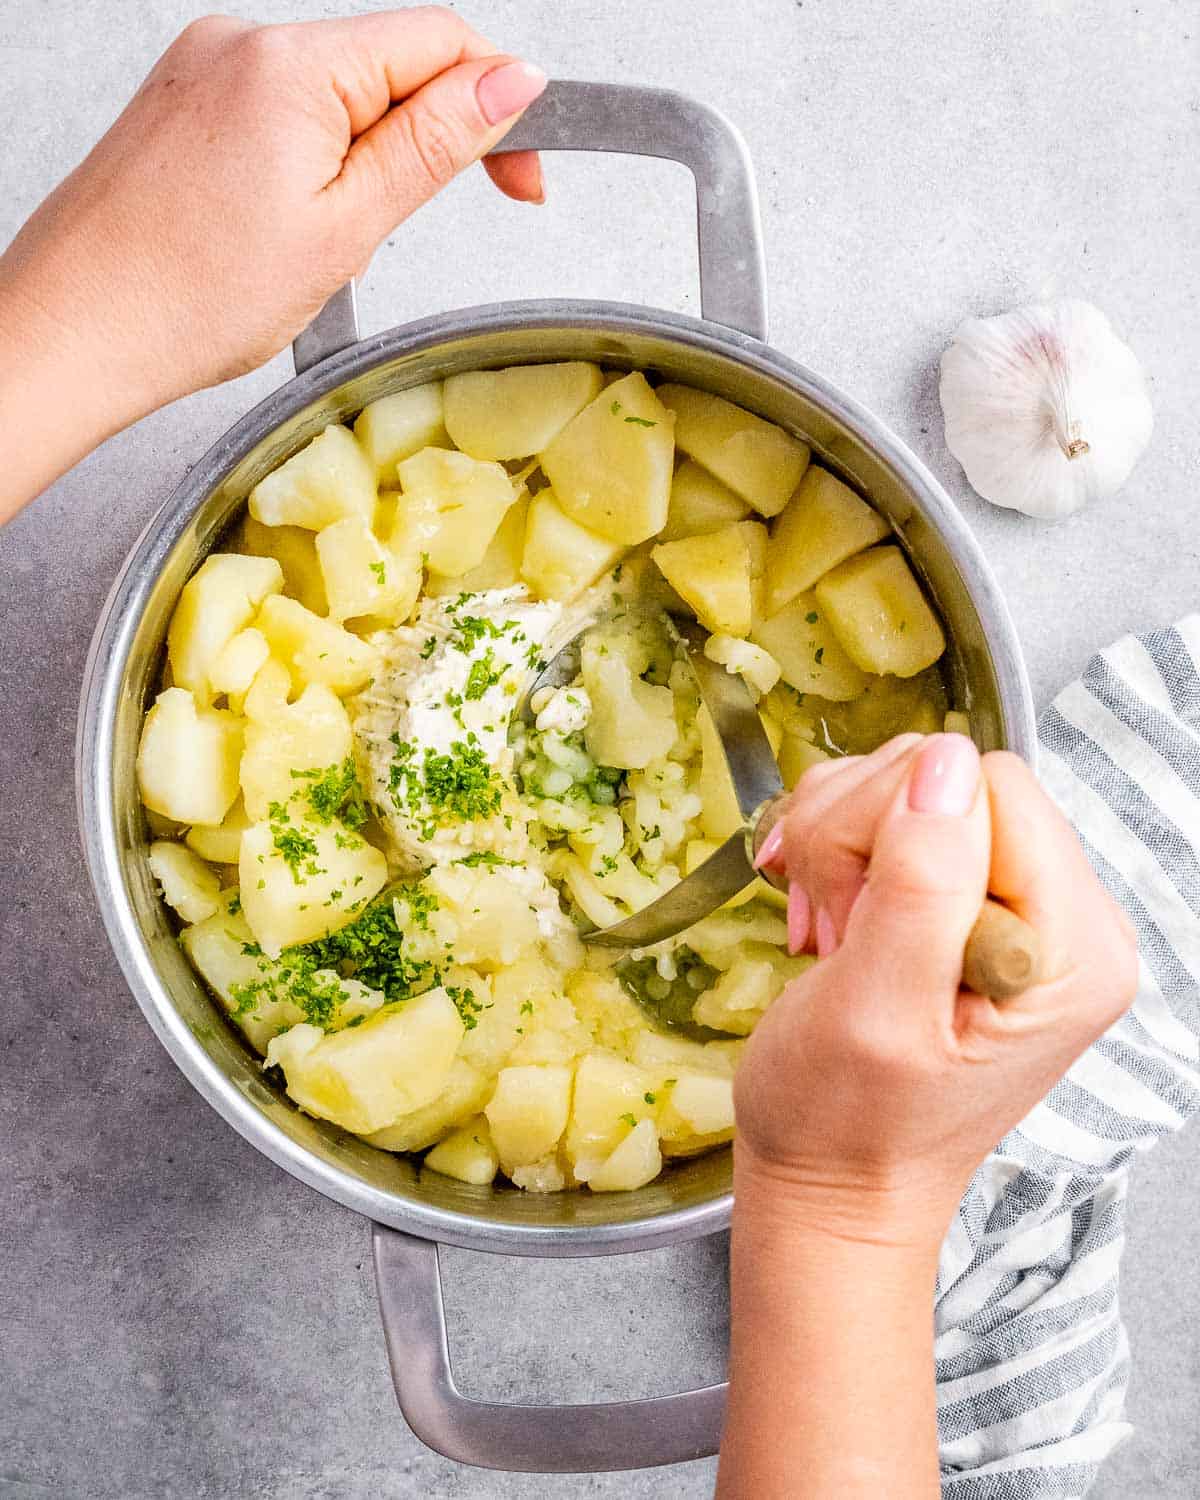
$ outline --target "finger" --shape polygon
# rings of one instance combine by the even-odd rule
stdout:
[[[542,204],[545,200],[544,180],[539,156],[535,151],[493,153],[483,159],[483,167],[499,190],[514,201]]]
[[[1136,987],[1136,941],[1131,922],[1100,884],[1070,824],[1049,798],[1026,763],[1011,753],[995,752],[983,758],[983,772],[991,806],[992,840],[990,891],[1038,931],[1043,951],[1043,969],[1051,979],[1077,982],[1051,987],[1078,997],[1079,1023],[1087,1032],[1095,1021],[1101,1031],[1124,1010]],[[1050,997],[1036,989],[1005,1004],[1005,1011],[1016,1017],[1022,1010],[1044,1007]]]
[[[855,759],[797,799],[797,807],[788,815],[785,832],[785,849],[789,883],[806,891],[812,914],[808,945],[824,957],[839,942],[864,881],[878,823],[894,797],[921,738],[915,735],[898,737],[869,756]]]
[[[844,756],[818,763],[806,770],[794,787],[779,823],[779,838],[770,857],[762,861],[762,867],[784,875],[788,868],[788,847],[794,845],[798,850],[807,843],[807,831],[820,825],[828,810],[845,791],[866,780],[889,761],[920,740],[919,735],[897,737],[868,755]]]
[[[301,47],[310,47],[328,60],[333,85],[347,111],[352,139],[360,135],[386,114],[391,106],[403,100],[444,71],[462,62],[497,54],[497,49],[449,9],[430,5],[409,10],[379,12],[267,29],[292,35]]]
[[[334,207],[338,215],[354,214],[372,246],[451,181],[453,177],[492,148],[525,108],[544,90],[547,79],[540,69],[516,59],[492,57],[462,62],[438,75],[401,104],[394,107],[352,145],[338,178],[329,186],[335,190]]]
[[[942,1018],[952,1014],[958,996],[964,947],[986,896],[990,849],[990,812],[978,751],[971,741],[959,735],[932,735],[905,764],[905,774],[877,828],[864,888],[849,918],[841,960],[862,966],[874,983],[861,985],[863,993],[881,993],[877,978],[881,969],[888,975],[887,995],[930,996]]]

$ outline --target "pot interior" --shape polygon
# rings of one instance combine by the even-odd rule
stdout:
[[[805,438],[821,460],[888,515],[941,612],[951,644],[946,665],[953,706],[968,709],[980,747],[1029,749],[1027,716],[1020,713],[1023,678],[1008,620],[966,530],[929,476],[885,430],[813,375],[789,365],[752,340],[663,315],[623,318],[577,307],[553,317],[543,309],[494,309],[364,341],[273,396],[215,445],[147,529],[116,589],[94,670],[89,714],[97,718],[95,766],[83,766],[86,829],[90,777],[109,851],[105,913],[127,975],[157,1032],[198,1087],[235,1126],[291,1171],[338,1199],[397,1228],[483,1248],[565,1254],[632,1248],[720,1228],[727,1217],[732,1154],[727,1150],[669,1165],[657,1181],[633,1193],[534,1195],[509,1187],[472,1187],[431,1172],[303,1114],[263,1077],[261,1067],[187,963],[145,862],[148,829],[136,793],[135,760],[142,714],[157,690],[169,617],[184,582],[239,515],[250,487],[324,428],[385,394],[468,369],[578,358],[695,384],[731,399]]]

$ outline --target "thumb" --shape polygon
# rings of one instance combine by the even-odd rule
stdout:
[[[877,977],[881,960],[892,991],[957,997],[965,945],[986,896],[990,858],[990,814],[977,747],[963,735],[933,735],[913,758],[907,775],[877,827],[864,887],[847,923],[844,958],[867,965]]]
[[[547,76],[533,64],[510,58],[489,56],[460,63],[443,71],[372,125],[352,144],[336,182],[339,214],[353,214],[373,246],[466,168],[494,147],[521,114],[546,88]]]

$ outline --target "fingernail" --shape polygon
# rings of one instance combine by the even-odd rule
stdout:
[[[963,736],[940,734],[931,738],[918,754],[909,787],[908,804],[912,811],[953,816],[965,816],[973,806],[980,781],[980,758],[975,745]]]
[[[477,100],[487,123],[494,126],[501,123],[525,108],[543,92],[547,84],[547,75],[539,68],[527,62],[513,61],[502,65],[484,74],[476,85]]]
[[[753,862],[754,868],[760,870],[774,862],[781,850],[783,837],[783,826],[781,820],[773,826],[768,833]]]
[[[530,202],[536,205],[541,205],[545,203],[546,199],[544,176],[540,160],[540,158],[537,163],[536,172],[536,195],[530,199]]]
[[[807,940],[810,926],[811,908],[807,892],[799,885],[793,882],[788,888],[787,910],[788,950],[793,956],[802,950]]]
[[[823,958],[834,952],[838,946],[838,938],[832,918],[826,909],[822,907],[817,911],[815,936],[818,957]]]

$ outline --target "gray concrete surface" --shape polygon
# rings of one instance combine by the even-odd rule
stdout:
[[[474,0],[471,19],[559,75],[673,84],[723,106],[744,129],[758,167],[768,245],[775,343],[836,379],[890,421],[945,479],[994,562],[1019,621],[1040,705],[1110,637],[1174,620],[1200,600],[1195,501],[1200,490],[1200,330],[1195,257],[1200,234],[1200,15],[1183,0],[934,0],[926,5],[878,0],[660,0],[655,6]],[[360,1221],[285,1177],[233,1134],[183,1081],[144,1025],[108,953],[77,853],[70,760],[77,687],[92,622],[120,560],[155,505],[233,418],[288,374],[285,362],[177,405],[107,444],[0,535],[0,884],[0,1496],[307,1500],[708,1495],[712,1464],[627,1476],[524,1479],[458,1469],[426,1452],[407,1432],[393,1407]],[[1153,447],[1121,498],[1051,530],[990,509],[970,494],[940,441],[935,358],[960,318],[1068,291],[1096,300],[1126,333],[1150,372],[1158,421]],[[550,205],[541,214],[500,201],[476,173],[401,230],[377,258],[362,292],[367,326],[383,326],[438,309],[514,296],[611,296],[696,311],[689,189],[683,170],[641,161],[550,161]],[[725,1340],[724,1244],[710,1241],[633,1259],[555,1265],[448,1256],[455,1353],[469,1390],[538,1400],[649,1393],[718,1374]],[[181,0],[0,0],[0,243],[108,123],[157,53],[200,5]],[[1130,1408],[1139,1430],[1092,1492],[1105,1500],[1182,1500],[1200,1489],[1200,1279],[1193,1245],[1200,1204],[1193,1137],[1184,1136],[1143,1164],[1133,1194],[1124,1297],[1137,1367]],[[343,8],[317,0],[259,0],[260,19],[320,16]]]

